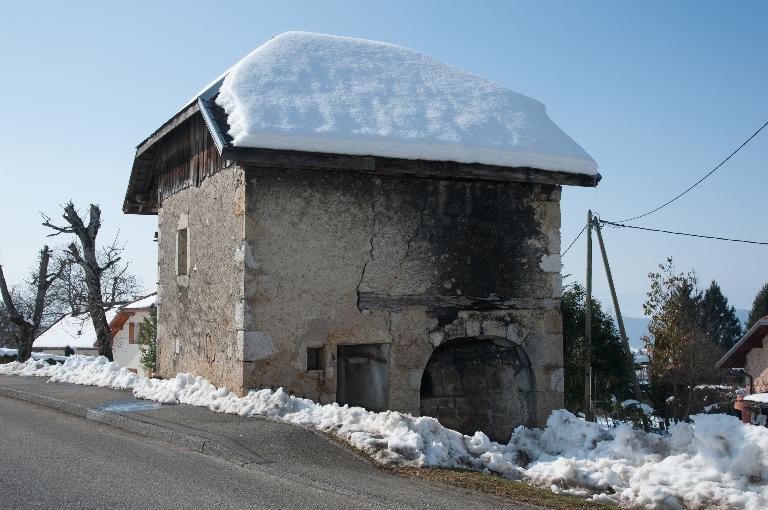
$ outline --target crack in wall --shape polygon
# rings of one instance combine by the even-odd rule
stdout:
[[[358,310],[362,311],[360,303],[360,288],[364,280],[368,264],[374,260],[374,241],[376,236],[376,232],[378,220],[378,213],[376,209],[376,197],[374,193],[371,201],[372,219],[372,230],[369,242],[370,246],[368,255],[369,255],[368,259],[364,264],[361,272],[361,276],[356,286],[357,306]]]
[[[426,211],[428,207],[428,203],[425,203],[424,207],[420,211],[420,220],[412,235],[408,238],[406,246],[406,250],[398,266],[398,269],[401,269],[404,263],[410,254],[411,252],[413,242],[416,238],[419,232],[424,229],[425,217]],[[398,274],[397,279],[400,275]]]

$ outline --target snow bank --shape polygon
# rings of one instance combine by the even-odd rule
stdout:
[[[120,389],[133,389],[140,378],[128,369],[113,362],[109,362],[107,358],[102,356],[96,357],[75,355],[71,357],[53,373],[49,382],[63,382],[76,384],[109,387]]]
[[[252,391],[242,398],[224,388],[218,388],[203,378],[181,373],[171,380],[142,379],[104,358],[73,356],[63,365],[50,366],[31,360],[23,364],[0,365],[0,373],[46,376],[54,380],[132,389],[137,397],[165,403],[179,403],[206,407],[214,411],[250,416],[263,416],[335,434],[382,463],[416,466],[469,468],[483,470],[549,488],[555,492],[587,497],[599,501],[652,509],[763,509],[768,502],[768,428],[742,425],[738,419],[724,415],[696,415],[693,424],[682,423],[672,426],[668,436],[648,434],[625,425],[610,429],[583,420],[564,410],[553,412],[543,430],[518,427],[507,444],[492,442],[481,431],[470,437],[444,427],[435,419],[390,411],[378,413],[336,404],[323,405],[290,395],[282,389]]]
[[[66,361],[67,357],[59,355],[57,355],[41,352],[33,352],[30,356],[36,360],[47,361],[45,360],[55,361],[59,361],[63,362]],[[0,356],[16,357],[18,354],[18,349],[0,348]]]
[[[404,47],[361,39],[302,32],[286,32],[272,39],[249,54],[232,68],[224,79],[216,101],[227,113],[234,146],[473,163],[518,167],[527,167],[592,175],[597,173],[597,164],[581,147],[551,121],[542,103],[500,85]]]
[[[51,365],[42,360],[36,360],[31,358],[22,364],[16,361],[4,364],[0,364],[0,375],[36,376],[41,377],[51,377],[62,365]]]
[[[621,403],[621,407],[625,409],[628,408],[637,408],[641,410],[645,415],[651,415],[655,412],[653,408],[647,404],[639,402],[634,399],[627,399]]]

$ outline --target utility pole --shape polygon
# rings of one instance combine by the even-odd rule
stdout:
[[[585,311],[586,315],[585,320],[585,353],[586,357],[585,364],[585,393],[584,397],[585,419],[588,421],[594,421],[592,405],[592,368],[591,364],[592,344],[592,302],[591,298],[592,292],[592,230],[593,222],[592,211],[588,209],[587,224],[587,258]]]
[[[599,221],[595,220],[594,224],[608,281],[618,325],[626,356],[628,366],[632,379],[634,390],[635,400],[642,402],[639,384],[635,369],[633,356],[629,344],[614,284],[600,227]]]

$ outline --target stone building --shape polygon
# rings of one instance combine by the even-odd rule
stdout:
[[[190,371],[241,393],[249,388],[280,387],[310,399],[437,416],[444,425],[471,433],[478,429],[503,440],[517,424],[541,425],[553,409],[563,406],[563,370],[560,257],[560,198],[562,185],[596,186],[600,178],[594,161],[547,117],[543,104],[505,88],[403,47],[356,39],[288,32],[259,47],[212,84],[138,146],[124,205],[125,213],[158,215],[158,357],[161,376]]]

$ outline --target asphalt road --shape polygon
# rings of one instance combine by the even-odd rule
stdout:
[[[502,508],[531,509],[526,505],[513,505],[493,497],[450,489],[445,486],[397,476],[360,465],[360,475],[368,480],[363,489],[358,483],[346,483],[334,474],[334,461],[324,467],[326,483],[319,484],[312,480],[298,478],[288,470],[283,473],[279,464],[274,462],[245,468],[204,455],[118,431],[113,428],[31,403],[0,397],[0,508],[217,508],[248,508],[271,509],[286,508],[383,509],[406,508]]]

